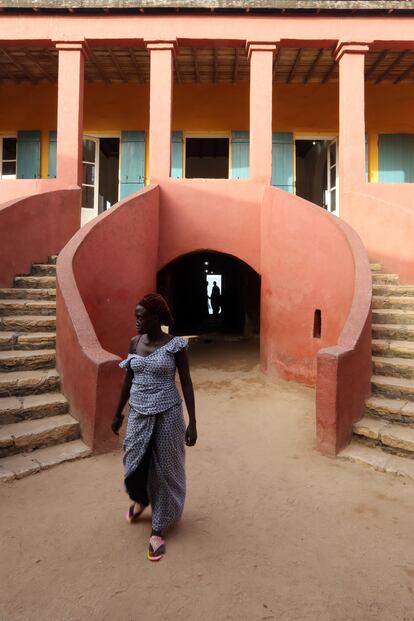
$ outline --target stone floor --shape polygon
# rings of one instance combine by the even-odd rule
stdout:
[[[272,621],[413,621],[414,599],[414,482],[368,469],[349,462],[324,458],[315,451],[314,391],[310,388],[265,379],[257,367],[257,348],[251,344],[228,342],[193,345],[190,351],[198,407],[199,443],[187,451],[188,495],[183,521],[167,538],[167,556],[158,564],[148,563],[145,555],[150,524],[149,514],[132,527],[123,520],[128,503],[123,491],[121,451],[66,464],[20,480],[0,485],[0,617],[1,621]]]

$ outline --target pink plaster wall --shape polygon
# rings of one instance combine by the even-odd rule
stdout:
[[[26,274],[30,272],[32,263],[46,261],[50,255],[58,254],[79,227],[80,215],[80,193],[78,189],[66,189],[34,194],[0,204],[0,287],[11,287],[15,274]],[[25,184],[17,183],[20,187]]]
[[[134,315],[135,306],[140,296],[155,289],[156,265],[158,246],[158,205],[159,191],[157,187],[149,187],[121,202],[80,230],[71,240],[60,254],[57,267],[57,361],[62,380],[63,391],[71,403],[71,413],[80,421],[85,442],[97,452],[109,450],[118,444],[110,429],[110,425],[119,397],[121,383],[124,375],[118,366],[121,357],[126,355],[131,337],[136,333]]]

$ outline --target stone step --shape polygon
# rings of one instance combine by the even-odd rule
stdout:
[[[29,350],[50,349],[54,349],[56,344],[56,334],[53,332],[35,332],[31,333],[7,332],[0,332],[0,351],[8,349],[11,350]]]
[[[48,260],[48,263],[54,265],[56,265],[57,261],[58,255],[51,255]]]
[[[7,299],[14,299],[37,300],[55,300],[56,296],[56,289],[54,288],[49,289],[35,288],[30,289],[26,288],[19,288],[16,287],[12,288],[6,288],[0,289],[0,300]]]
[[[387,452],[376,447],[368,446],[354,439],[343,451],[339,453],[338,458],[353,462],[360,465],[366,466],[375,470],[414,480],[414,460]]]
[[[377,273],[373,273],[372,276],[372,280],[374,284],[385,283],[392,284],[396,285],[399,284],[399,278],[398,274],[389,274]]]
[[[378,263],[371,263],[370,266],[371,272],[382,272],[382,265]]]
[[[22,421],[67,414],[69,410],[69,404],[65,397],[60,393],[51,392],[37,395],[29,395],[18,397],[4,397],[0,398],[0,425],[5,425],[14,424]]]
[[[414,458],[414,428],[397,424],[390,423],[377,418],[373,418],[366,416],[352,426],[354,434],[385,449],[394,451],[402,455],[406,455]]]
[[[10,300],[11,299],[4,300],[0,300],[0,315],[4,316],[17,315],[56,315],[56,300],[24,300],[20,299]]]
[[[0,351],[0,371],[12,371],[50,368],[55,366],[56,357],[56,353],[54,349],[32,350],[6,350]]]
[[[373,284],[373,295],[377,296],[414,296],[414,285],[403,285],[381,284]]]
[[[403,296],[379,296],[375,295],[372,299],[372,309],[387,309],[414,310],[414,297],[409,295]]]
[[[22,452],[29,452],[38,448],[78,439],[80,435],[80,426],[78,421],[68,414],[25,421],[0,427],[0,458]]]
[[[377,375],[372,375],[371,382],[372,390],[375,395],[382,395],[393,398],[403,399],[410,401],[414,401],[414,380],[412,379],[392,377]]]
[[[23,316],[14,315],[12,316],[0,316],[0,331],[35,332],[55,332],[56,326],[56,317],[52,315],[21,315]]]
[[[39,394],[45,392],[58,391],[60,387],[60,378],[56,369],[47,369],[43,370],[19,371],[0,373],[0,396],[13,396],[33,394]]]
[[[405,324],[414,325],[414,310],[385,309],[372,309],[372,320],[374,324],[382,323],[389,324]]]
[[[414,378],[414,359],[385,356],[386,357],[378,356],[372,356],[373,366],[373,372],[377,375],[393,376],[407,378]]]
[[[31,275],[36,276],[55,276],[56,274],[56,265],[51,263],[47,263],[49,264],[33,264],[31,270]]]
[[[367,399],[365,406],[366,413],[371,416],[379,417],[388,421],[406,424],[410,425],[414,425],[414,402],[396,398],[392,399],[377,395],[378,396],[373,395]]]
[[[374,339],[372,341],[372,353],[383,356],[394,356],[402,358],[414,358],[414,341],[398,340]]]
[[[87,457],[91,455],[91,450],[80,440],[74,440],[65,443],[35,450],[27,454],[20,454],[14,455],[0,459],[0,481],[4,482],[23,478],[31,474],[50,468],[65,462],[68,462]]]
[[[52,276],[16,276],[14,279],[14,286],[18,288],[27,288],[31,289],[33,288],[56,289],[56,277]]]
[[[414,341],[414,326],[407,324],[380,324],[372,323],[372,335],[373,339],[383,339],[405,341]]]

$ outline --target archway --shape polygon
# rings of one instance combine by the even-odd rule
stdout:
[[[160,270],[157,276],[157,289],[168,301],[175,317],[174,334],[189,334],[223,333],[248,336],[260,334],[260,277],[251,267],[241,260],[231,255],[212,251],[197,251],[177,258]]]

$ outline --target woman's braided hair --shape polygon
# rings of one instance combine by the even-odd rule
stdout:
[[[163,296],[157,293],[149,293],[142,298],[138,303],[138,305],[142,306],[149,312],[157,316],[161,324],[171,327],[173,324],[173,317],[169,307],[166,301]]]

